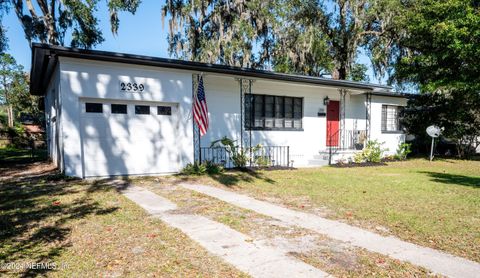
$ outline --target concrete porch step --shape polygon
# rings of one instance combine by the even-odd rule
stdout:
[[[314,159],[308,160],[308,166],[327,166],[328,164],[328,156],[326,160],[324,159]]]
[[[332,154],[351,154],[359,152],[361,152],[361,150],[357,150],[350,149],[346,150],[332,150]],[[320,150],[318,153],[322,155],[325,154],[329,154],[330,152],[330,150],[326,149],[328,150]]]

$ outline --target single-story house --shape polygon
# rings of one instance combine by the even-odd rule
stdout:
[[[223,151],[210,148],[211,142],[226,136],[235,140],[243,148],[261,144],[270,164],[299,167],[324,165],[330,160],[348,159],[368,140],[379,140],[392,154],[405,139],[398,120],[398,112],[407,102],[406,95],[394,93],[388,86],[308,76],[284,74],[267,71],[110,52],[78,49],[39,44],[32,44],[31,94],[44,96],[48,149],[51,159],[67,176],[88,177],[123,175],[150,175],[176,172],[197,159],[228,163]],[[207,133],[200,138],[192,120],[192,102],[200,76],[202,76],[208,108],[210,125]]]

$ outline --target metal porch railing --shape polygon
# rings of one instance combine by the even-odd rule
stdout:
[[[259,149],[247,154],[247,167],[290,167],[290,146],[261,146]],[[214,163],[219,164],[226,168],[234,168],[235,166],[232,159],[227,151],[226,147],[200,147],[200,158],[201,162],[210,161]]]
[[[339,129],[338,131],[330,136],[327,140],[327,148],[329,152],[329,164],[331,164],[332,156],[340,151],[351,150],[362,150],[367,140],[367,134],[366,130],[346,130],[344,140],[343,144],[341,136]]]

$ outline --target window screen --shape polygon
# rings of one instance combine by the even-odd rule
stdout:
[[[135,114],[142,114],[140,115],[150,114],[150,106],[142,105],[136,105],[135,108]]]
[[[114,114],[127,114],[127,105],[121,104],[112,104],[111,107],[111,113]]]
[[[101,103],[85,103],[85,108],[87,113],[103,113],[103,104]]]
[[[382,116],[381,127],[382,131],[400,131],[401,129],[400,127],[399,114],[401,107],[397,106],[386,105],[382,105]]]

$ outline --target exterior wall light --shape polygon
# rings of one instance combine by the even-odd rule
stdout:
[[[329,104],[330,100],[328,96],[326,96],[323,100],[324,105],[327,106]]]

